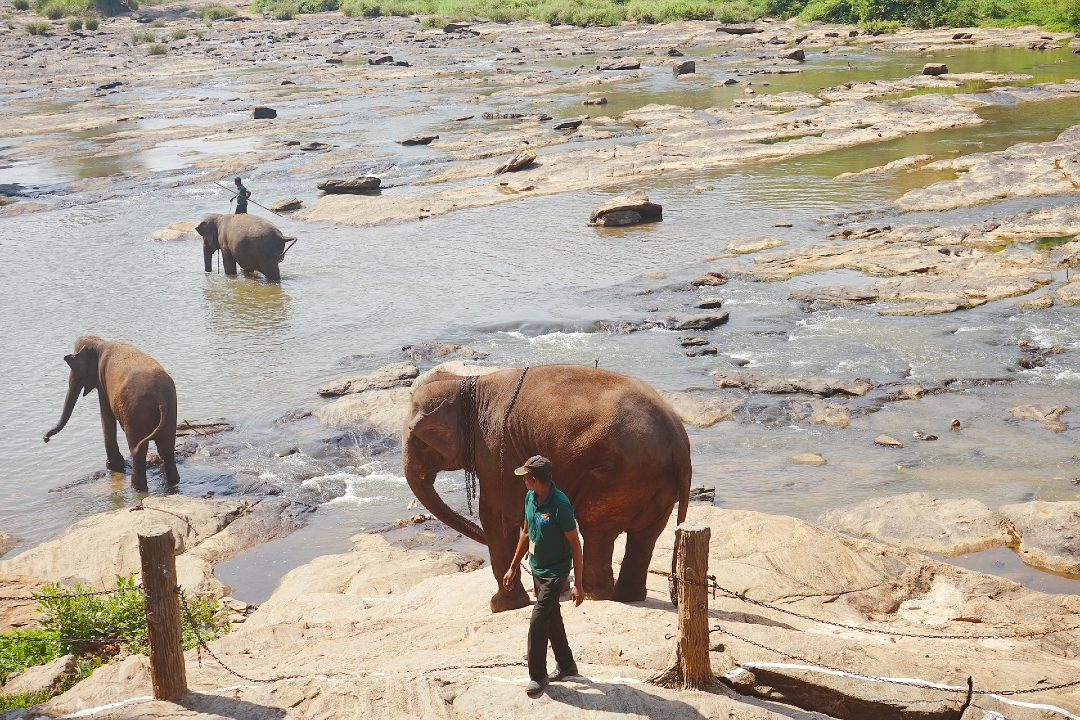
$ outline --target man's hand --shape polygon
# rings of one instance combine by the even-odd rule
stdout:
[[[507,571],[503,578],[502,583],[505,589],[510,590],[512,589],[516,576],[516,571],[517,565],[515,562]]]
[[[575,607],[580,606],[585,598],[585,594],[580,581],[576,581],[571,591],[571,598],[574,603]]]

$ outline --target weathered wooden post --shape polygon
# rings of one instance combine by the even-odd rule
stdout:
[[[138,537],[148,630],[150,666],[154,697],[159,700],[170,700],[187,693],[186,671],[182,645],[181,613],[172,532],[165,526],[155,526],[138,533]]]
[[[671,665],[648,680],[652,684],[670,688],[713,691],[721,688],[712,671],[709,653],[708,599],[707,575],[710,528],[699,523],[685,522],[676,528],[676,584],[678,596],[678,626],[675,656]]]

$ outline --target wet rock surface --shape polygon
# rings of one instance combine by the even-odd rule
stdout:
[[[1012,524],[1019,539],[1018,552],[1027,564],[1056,572],[1080,574],[1080,501],[1032,501],[1024,503],[1003,506],[999,510]]]
[[[358,177],[360,178],[343,179],[333,178],[320,181],[317,185],[318,189],[328,194],[333,195],[370,194],[378,191],[381,185],[381,180],[376,177]]]
[[[1012,544],[1015,538],[1006,530],[1005,518],[978,501],[971,499],[941,499],[925,493],[910,493],[865,501],[827,512],[818,518],[818,524],[859,537],[865,537],[908,550],[950,556],[960,555]]]
[[[318,394],[325,397],[337,396],[362,392],[374,389],[387,389],[395,387],[410,385],[413,379],[419,375],[419,371],[414,363],[410,361],[405,361],[385,366],[369,374],[345,377],[324,385],[317,390]]]
[[[717,388],[733,387],[758,392],[774,394],[805,393],[828,397],[840,395],[861,396],[873,389],[874,382],[864,379],[849,380],[840,378],[820,377],[796,377],[762,374],[749,371],[717,371],[713,377]]]
[[[657,222],[662,220],[662,207],[658,204],[650,202],[644,191],[638,190],[629,194],[609,199],[591,213],[589,225],[614,226],[621,226],[637,224],[644,222]]]

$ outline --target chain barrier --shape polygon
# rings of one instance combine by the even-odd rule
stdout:
[[[150,510],[170,515],[184,522],[187,527],[195,536],[196,540],[201,541],[201,537],[198,531],[192,524],[188,518],[179,514],[160,508],[145,506],[144,501],[140,501],[129,509],[129,512],[134,512],[146,510]]]
[[[33,601],[48,601],[56,599],[71,599],[83,597],[97,596],[101,596],[124,592],[129,592],[143,589],[141,584],[133,587],[113,588],[115,589],[96,591],[90,591],[78,593],[65,593],[53,595],[17,596],[4,596],[0,597],[0,601],[16,602]]]
[[[870,628],[846,624],[817,618],[751,598],[744,594],[719,585],[713,575],[707,576],[709,583],[700,583],[682,578],[665,571],[649,569],[650,573],[666,576],[672,581],[684,584],[694,584],[711,589],[714,599],[717,591],[741,601],[791,616],[817,623],[854,631],[891,636],[925,639],[972,640],[1030,638],[1071,631],[1080,630],[1080,625],[1074,625],[1062,628],[1025,632],[982,635],[957,635],[908,633],[878,628]]]
[[[426,670],[421,674],[427,674],[444,671],[467,669],[490,669],[510,667],[523,667],[527,666],[525,662],[518,661],[516,662],[495,663],[478,665],[454,666],[448,666]]]

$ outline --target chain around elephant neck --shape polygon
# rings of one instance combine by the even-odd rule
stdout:
[[[462,413],[464,424],[464,453],[465,487],[469,514],[473,516],[473,501],[477,494],[477,477],[475,463],[475,427],[474,422],[478,424],[477,382],[478,376],[473,375],[462,378],[460,392],[463,404]]]
[[[499,458],[500,460],[498,481],[502,482],[504,471],[505,449],[505,431],[508,420],[517,398],[520,392],[524,379],[529,368],[527,365],[522,371],[519,377],[517,384],[505,411],[499,431]]]

